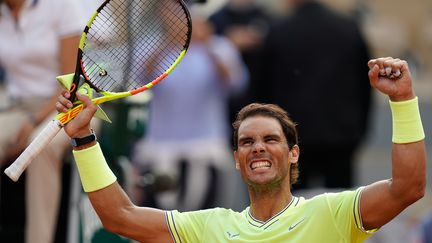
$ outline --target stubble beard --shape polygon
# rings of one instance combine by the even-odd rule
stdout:
[[[247,183],[250,190],[251,190],[257,193],[267,193],[275,191],[279,191],[277,190],[282,188],[281,187],[283,179],[282,177],[278,177],[276,178],[275,178],[271,181],[267,183],[263,184],[261,184],[250,181]]]

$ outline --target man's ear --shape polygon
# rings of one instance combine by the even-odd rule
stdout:
[[[292,163],[297,163],[299,158],[300,152],[299,146],[298,145],[294,145],[291,149],[289,153],[289,162]]]
[[[236,169],[239,170],[240,170],[240,167],[237,156],[237,151],[234,151],[235,166]]]

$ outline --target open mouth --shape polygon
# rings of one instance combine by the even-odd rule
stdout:
[[[261,168],[269,168],[271,167],[271,163],[268,161],[264,161],[260,160],[262,161],[255,161],[251,163],[250,168],[253,170]]]

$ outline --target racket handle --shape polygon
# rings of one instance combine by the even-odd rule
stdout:
[[[22,153],[4,172],[11,179],[16,182],[24,171],[33,160],[51,141],[62,128],[62,124],[57,120],[53,120],[47,124],[47,125]]]

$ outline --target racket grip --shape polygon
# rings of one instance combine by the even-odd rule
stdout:
[[[62,124],[57,120],[53,120],[47,124],[47,125],[30,144],[12,164],[4,171],[7,176],[11,179],[16,182],[24,171],[33,160],[51,141],[62,128]]]

